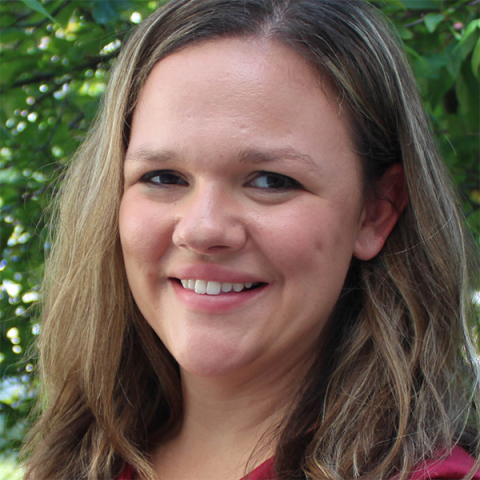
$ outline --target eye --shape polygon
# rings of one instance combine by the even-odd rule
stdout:
[[[259,172],[255,178],[250,182],[249,181],[249,186],[260,189],[281,190],[299,189],[304,188],[299,182],[292,178],[281,174],[269,172]]]
[[[145,183],[149,183],[155,185],[178,185],[185,186],[189,184],[179,175],[176,172],[164,170],[158,170],[156,171],[148,172],[141,177],[140,181]]]

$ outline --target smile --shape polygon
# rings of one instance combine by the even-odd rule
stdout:
[[[184,289],[193,290],[196,294],[217,295],[221,293],[236,292],[241,292],[245,290],[256,288],[262,284],[249,282],[245,283],[233,283],[212,281],[191,279],[181,279],[180,281]]]

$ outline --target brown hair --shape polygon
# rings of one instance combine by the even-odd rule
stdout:
[[[127,462],[144,478],[153,478],[148,459],[150,441],[160,438],[181,415],[182,399],[177,365],[135,306],[127,282],[119,244],[118,213],[123,183],[123,160],[129,136],[129,124],[140,90],[153,66],[166,56],[192,44],[228,36],[259,36],[278,41],[305,57],[334,90],[347,115],[357,153],[362,160],[367,188],[392,164],[403,163],[410,202],[379,255],[369,262],[353,260],[341,297],[329,324],[328,337],[303,384],[299,400],[277,431],[276,467],[280,478],[345,479],[386,479],[398,473],[400,480],[406,479],[418,461],[448,452],[459,441],[474,451],[479,439],[467,435],[469,421],[478,424],[479,376],[469,332],[471,289],[468,266],[469,244],[448,174],[437,152],[410,69],[391,31],[372,5],[359,0],[174,0],[144,21],[131,35],[116,64],[97,121],[70,168],[58,201],[54,247],[46,266],[42,332],[40,338],[40,367],[44,413],[31,432],[26,478],[31,480],[75,478],[115,478]]]

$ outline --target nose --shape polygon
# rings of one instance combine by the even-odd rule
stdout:
[[[238,205],[226,192],[222,192],[214,186],[198,187],[194,192],[181,202],[179,219],[173,234],[173,241],[176,246],[204,255],[211,255],[219,253],[231,253],[241,250],[247,239],[247,233],[240,214]]]

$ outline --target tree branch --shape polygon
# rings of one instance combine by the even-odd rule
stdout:
[[[0,89],[0,94],[1,94],[8,90],[36,83],[54,78],[57,76],[65,75],[73,71],[76,71],[94,67],[111,59],[116,57],[118,54],[118,50],[108,55],[96,57],[89,61],[75,67],[71,68],[67,71],[63,72],[50,72],[40,73],[33,77],[21,80],[17,80],[9,87],[4,89]]]
[[[404,25],[405,28],[409,28],[410,27],[424,22],[424,18],[423,17],[415,21]]]

